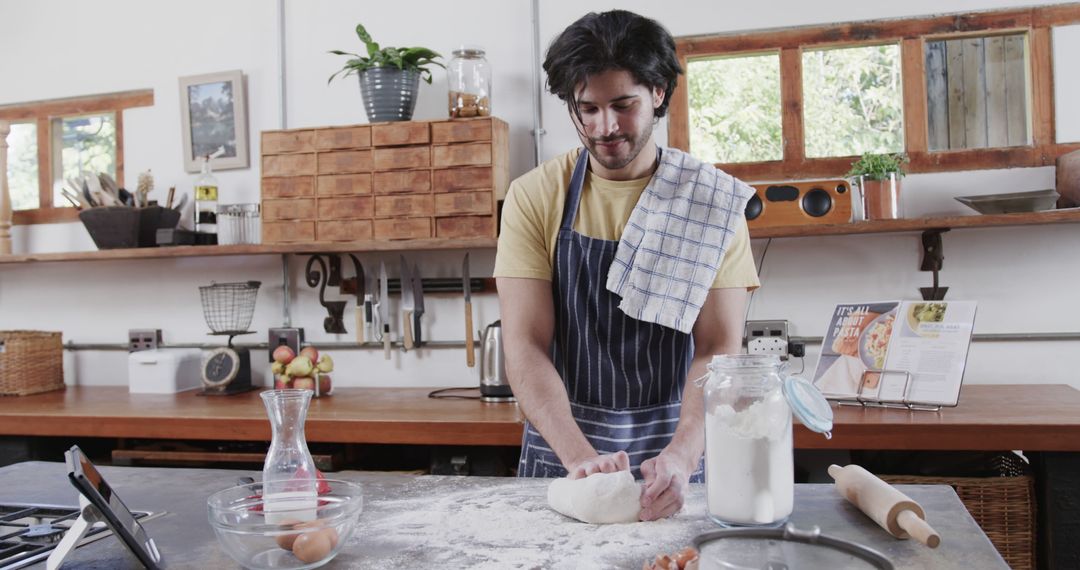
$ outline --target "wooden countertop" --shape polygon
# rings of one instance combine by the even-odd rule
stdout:
[[[962,387],[958,406],[934,412],[833,405],[834,417],[833,439],[828,440],[798,424],[795,430],[795,448],[804,449],[981,450],[1080,451],[1080,391],[1066,385],[969,385]]]
[[[959,406],[935,412],[836,406],[834,436],[830,441],[797,424],[794,445],[804,449],[874,449],[1080,451],[1080,391],[1065,385],[968,385],[962,389]],[[172,395],[129,394],[125,387],[71,387],[65,390],[23,397],[0,398],[0,435],[122,437],[181,439],[269,441],[270,433],[265,411],[257,391],[226,397],[205,397],[189,392]],[[332,397],[313,400],[306,425],[307,440],[322,442],[454,445],[520,445],[524,419],[515,404],[485,404],[475,400],[427,399],[428,388],[337,388]]]
[[[265,409],[257,390],[228,396],[200,396],[194,391],[163,395],[129,393],[127,387],[69,387],[65,390],[27,396],[0,399],[0,434],[47,436],[133,437],[171,439],[270,441],[271,435]],[[310,442],[460,445],[520,445],[524,422],[516,404],[490,404],[475,400],[427,398],[431,388],[335,388],[333,396],[313,399],[305,426],[306,438]]]

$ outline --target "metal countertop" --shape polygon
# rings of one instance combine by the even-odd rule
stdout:
[[[718,528],[705,518],[705,486],[692,484],[684,511],[664,521],[623,525],[587,525],[563,517],[546,507],[547,479],[424,476],[346,471],[327,476],[359,482],[364,486],[364,508],[358,530],[340,554],[324,568],[639,568],[658,553],[674,553],[688,545],[696,534]],[[899,568],[980,569],[1008,568],[949,486],[903,486],[899,487],[926,509],[928,521],[942,535],[942,546],[933,550],[911,540],[895,540],[836,493],[830,485],[797,485],[792,522],[802,529],[818,524],[824,534],[857,542],[880,551]],[[145,524],[146,530],[156,541],[168,568],[237,568],[219,547],[207,519],[205,500],[211,493],[234,485],[238,477],[261,474],[235,470],[164,468],[100,467],[101,472],[130,509],[169,512]],[[0,468],[0,501],[75,505],[78,499],[62,463],[28,462]],[[63,568],[138,568],[138,564],[115,538],[107,538],[77,549]]]

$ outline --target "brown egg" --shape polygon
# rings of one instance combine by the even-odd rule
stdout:
[[[276,537],[275,540],[280,548],[288,550],[292,550],[295,541],[299,535],[299,533],[292,533],[288,534],[283,534]],[[289,519],[279,522],[280,527],[288,527],[296,524],[300,521],[293,519]]]
[[[331,538],[325,531],[307,531],[296,538],[292,549],[294,556],[302,562],[307,563],[311,563],[319,561],[327,557],[333,549]]]
[[[337,548],[339,540],[339,535],[336,529],[332,527],[328,527],[321,531],[330,539],[331,543],[331,548]]]

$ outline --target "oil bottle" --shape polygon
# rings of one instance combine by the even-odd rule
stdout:
[[[208,234],[217,234],[218,183],[212,172],[211,162],[217,153],[203,156],[203,162],[200,175],[195,182],[195,231]]]

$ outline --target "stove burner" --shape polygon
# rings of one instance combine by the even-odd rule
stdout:
[[[22,536],[28,541],[41,544],[53,544],[60,541],[66,529],[55,527],[49,523],[42,523],[44,524],[31,525],[28,529]]]

